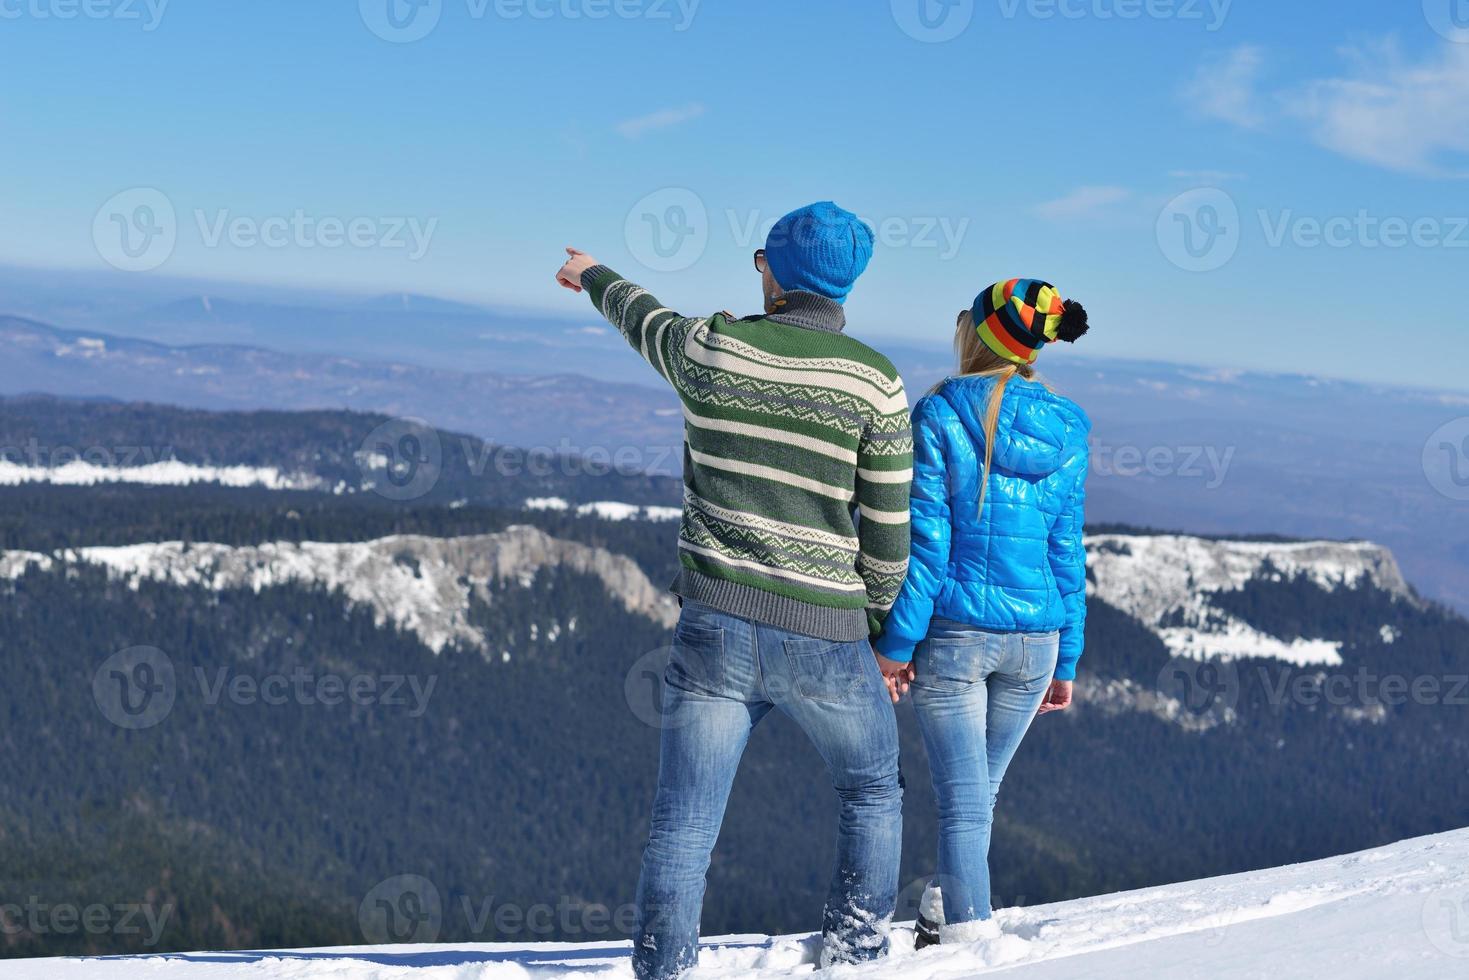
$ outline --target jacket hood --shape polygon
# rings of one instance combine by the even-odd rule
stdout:
[[[1056,472],[1077,453],[1084,450],[1091,426],[1086,414],[1073,402],[1035,381],[1027,381],[1018,377],[1011,380],[1006,389],[996,430],[993,460],[995,466],[1014,473],[1034,477],[1046,477]],[[984,451],[985,435],[984,419],[996,379],[991,377],[959,377],[950,379],[938,394],[956,413],[982,456]]]

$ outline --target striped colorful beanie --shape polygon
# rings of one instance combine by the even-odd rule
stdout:
[[[1064,300],[1053,285],[1039,280],[1013,279],[993,285],[979,295],[972,312],[977,331],[985,344],[997,355],[1016,364],[1029,365],[1035,362],[1042,347],[1059,339],[1074,344],[1089,328],[1086,311],[1079,303]]]

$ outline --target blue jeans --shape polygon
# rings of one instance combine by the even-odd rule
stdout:
[[[938,882],[942,890],[945,925],[952,926],[989,919],[992,915],[988,857],[994,806],[1004,774],[1044,699],[1057,663],[1060,634],[1005,634],[988,632],[944,620],[935,620],[913,656],[917,675],[911,687],[918,720],[927,750],[939,818]]]
[[[634,971],[643,980],[676,977],[697,963],[700,919],[707,872],[737,769],[751,732],[772,709],[779,708],[803,729],[824,761],[840,801],[837,858],[823,917],[823,963],[862,962],[885,953],[896,900],[901,844],[901,795],[896,718],[873,654],[866,642],[840,643],[812,638],[730,616],[700,604],[685,603],[664,677],[661,752],[657,794],[637,892],[638,924],[633,950]],[[781,826],[771,826],[769,859],[778,860],[784,846]]]

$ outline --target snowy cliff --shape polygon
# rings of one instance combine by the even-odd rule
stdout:
[[[599,577],[610,596],[630,612],[671,627],[677,616],[677,605],[630,559],[606,550],[555,538],[531,527],[517,526],[495,534],[446,538],[395,536],[364,542],[332,543],[272,543],[241,547],[210,543],[165,542],[75,549],[48,555],[30,552],[0,552],[0,578],[13,578],[32,565],[47,571],[68,564],[98,565],[135,587],[143,580],[214,589],[245,588],[254,590],[283,585],[326,588],[371,611],[380,625],[390,624],[414,634],[437,653],[453,642],[487,651],[490,641],[469,619],[472,599],[492,603],[491,586],[508,583],[528,588],[540,570],[558,567]]]
[[[1155,632],[1175,656],[1197,658],[1270,657],[1301,666],[1341,664],[1340,643],[1324,638],[1288,640],[1264,634],[1218,606],[1212,599],[1222,593],[1240,590],[1250,583],[1308,580],[1327,592],[1375,588],[1407,601],[1416,601],[1393,556],[1387,548],[1365,542],[1272,542],[1224,541],[1174,535],[1147,536],[1108,534],[1087,538],[1089,594],[1127,613]]]
[[[373,611],[378,622],[411,631],[437,653],[453,642],[488,650],[488,639],[469,620],[471,599],[490,601],[489,586],[510,583],[529,587],[537,572],[554,566],[594,574],[626,609],[670,628],[677,617],[677,604],[629,558],[521,526],[496,534],[450,538],[399,536],[358,543],[270,543],[241,547],[207,543],[157,542],[115,547],[89,547],[48,555],[31,552],[0,552],[0,579],[13,578],[32,565],[47,569],[71,563],[97,564],[133,584],[146,580],[212,588],[260,588],[290,584],[325,588]],[[1087,537],[1090,594],[1133,617],[1158,635],[1176,657],[1268,657],[1299,665],[1340,665],[1340,643],[1327,637],[1286,639],[1265,634],[1215,604],[1214,598],[1252,583],[1307,580],[1328,591],[1374,588],[1406,601],[1415,601],[1390,551],[1374,544],[1357,542],[1273,543],[1211,540],[1196,537],[1108,534]],[[594,512],[608,519],[666,521],[668,514],[609,504]]]

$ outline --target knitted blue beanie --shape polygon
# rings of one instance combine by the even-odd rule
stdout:
[[[771,230],[765,248],[767,262],[771,273],[782,289],[808,291],[844,304],[854,284],[866,268],[873,254],[874,236],[872,229],[855,215],[828,201],[811,205],[786,215]]]

